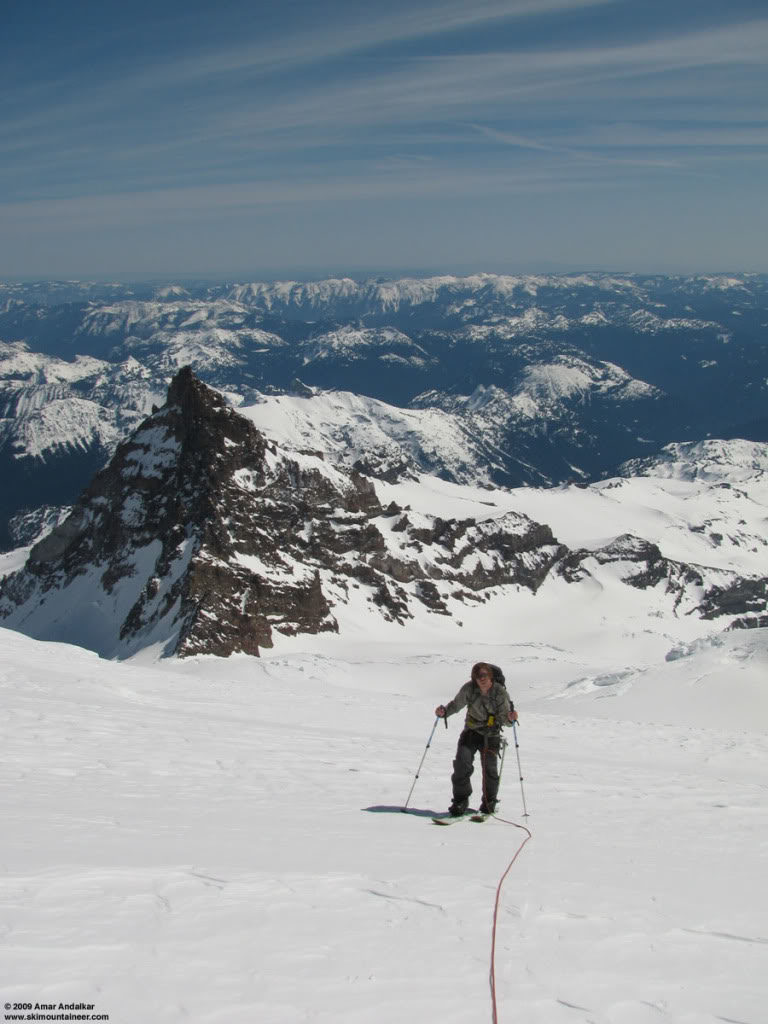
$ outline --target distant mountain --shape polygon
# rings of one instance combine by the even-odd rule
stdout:
[[[490,486],[494,462],[490,445],[470,430],[460,418],[451,412],[432,407],[421,409],[400,408],[365,396],[342,391],[324,391],[306,386],[297,381],[286,395],[259,395],[256,404],[238,407],[239,412],[285,447],[297,451],[321,453],[329,463],[347,471],[356,470],[372,478],[393,482],[405,478],[416,479],[420,473],[432,474],[454,482]]]
[[[550,527],[515,509],[458,518],[391,500],[385,506],[368,476],[331,466],[322,452],[279,445],[185,368],[171,381],[166,403],[144,420],[118,448],[107,466],[98,472],[65,519],[45,513],[53,528],[33,545],[25,565],[0,583],[0,623],[36,638],[74,643],[109,657],[127,657],[150,647],[165,655],[258,653],[284,635],[339,631],[346,607],[363,605],[393,624],[436,615],[459,622],[464,609],[522,591],[557,593],[560,586],[582,587],[586,596],[618,587],[647,593],[648,613],[723,620],[723,625],[762,625],[768,599],[768,578],[669,558],[651,541],[626,533],[594,547],[571,550],[557,540]],[[286,399],[279,399],[295,445],[302,428]],[[470,488],[462,499],[468,509],[484,508]],[[424,484],[410,482],[413,495],[423,494]]]
[[[619,468],[623,476],[649,476],[689,481],[698,480],[730,487],[742,481],[761,484],[768,495],[768,444],[743,440],[710,440],[666,445],[657,455],[643,459],[629,461]]]
[[[407,465],[452,479],[505,486],[598,479],[629,459],[647,457],[668,443],[717,437],[768,439],[765,411],[768,388],[768,277],[757,275],[678,277],[595,274],[508,276],[482,275],[359,282],[350,279],[239,284],[180,283],[133,285],[62,282],[0,285],[0,471],[9,483],[0,499],[0,547],[12,543],[4,525],[12,515],[42,505],[68,505],[152,406],[161,403],[171,377],[185,365],[241,408],[296,391],[296,380],[315,394],[345,392],[371,402],[363,418],[380,416],[362,462],[372,474],[393,472],[392,456],[402,449]],[[404,430],[435,442],[403,443]]]

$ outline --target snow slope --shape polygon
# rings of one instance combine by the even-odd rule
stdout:
[[[570,547],[594,549],[628,532],[659,545],[665,557],[731,570],[747,575],[768,575],[768,543],[765,526],[768,519],[768,444],[737,441],[702,442],[700,457],[674,462],[665,458],[636,464],[645,475],[613,478],[584,487],[572,485],[550,488],[516,488],[509,491],[488,491],[454,487],[451,483],[421,477],[419,491],[410,487],[407,497],[380,481],[376,485],[383,500],[413,501],[415,509],[434,500],[450,503],[453,509],[464,507],[473,494],[481,516],[480,502],[484,502],[487,517],[511,509],[551,526],[557,539]],[[687,449],[691,446],[670,445],[666,450]]]
[[[446,808],[459,719],[437,728],[427,751],[436,705],[453,696],[478,658],[501,664],[520,714],[519,751],[532,835],[501,889],[495,968],[500,1024],[763,1024],[768,993],[767,889],[768,629],[736,630],[672,611],[662,587],[643,592],[620,582],[616,563],[595,564],[593,578],[576,585],[550,579],[536,594],[500,587],[494,599],[462,610],[463,623],[425,612],[405,627],[383,620],[361,599],[336,608],[342,633],[287,637],[267,656],[156,662],[153,650],[122,663],[0,629],[0,821],[0,974],[5,1002],[90,1002],[114,1024],[241,1024],[244,1020],[277,1024],[460,1024],[491,1019],[488,977],[494,889],[525,834],[500,820],[436,829],[428,817]],[[742,451],[733,484],[723,473],[670,472],[582,487],[506,492],[461,487],[433,478],[377,485],[381,500],[410,504],[412,513],[495,518],[513,509],[548,523],[570,547],[598,545],[630,532],[658,542],[664,555],[752,573],[767,572],[765,548],[757,539],[766,519],[761,461]],[[522,824],[520,774],[512,746],[503,772],[500,817]],[[741,528],[741,543],[715,543],[703,516]],[[426,752],[407,815],[400,811]]]
[[[374,454],[382,462],[389,460],[393,466],[407,466],[411,471],[437,469],[461,483],[489,480],[487,454],[481,451],[455,416],[436,408],[414,410],[400,408],[365,396],[343,391],[318,391],[307,388],[307,394],[262,396],[257,404],[239,407],[238,411],[265,433],[284,447],[295,450],[321,450],[331,463],[350,469],[357,461]]]
[[[338,645],[333,656],[306,649],[265,658],[197,659],[166,664],[107,663],[78,649],[43,644],[0,629],[3,763],[0,811],[5,825],[0,880],[5,1001],[89,1001],[114,1024],[358,1022],[463,1022],[490,1019],[488,968],[494,889],[524,833],[499,821],[435,829],[428,814],[445,809],[458,721],[436,731],[407,815],[400,813],[434,721],[432,708],[457,690],[475,657],[489,656],[505,665],[521,715],[520,750],[532,836],[503,887],[495,958],[500,1021],[533,1024],[713,1024],[724,1021],[760,1024],[768,991],[764,854],[768,828],[765,784],[768,639],[762,629],[730,636],[723,645],[691,647],[665,662],[660,638],[605,634],[603,645],[554,633],[550,643],[445,644],[438,650],[417,642]],[[503,772],[501,814],[523,821],[514,750]],[[728,689],[727,717],[702,707]],[[637,685],[622,693],[628,665],[638,674]]]
[[[768,543],[765,526],[768,516],[768,443],[738,440],[669,444],[658,457],[626,463],[626,475],[587,486],[527,487],[499,490],[490,488],[485,467],[494,458],[490,448],[480,452],[459,419],[440,409],[406,410],[348,392],[322,392],[307,388],[308,394],[264,396],[258,404],[239,407],[238,411],[288,451],[320,450],[329,463],[349,468],[373,451],[393,466],[405,466],[413,478],[392,486],[379,478],[374,482],[383,504],[395,501],[429,515],[438,507],[443,516],[491,518],[512,510],[551,526],[558,540],[572,548],[596,548],[628,532],[660,545],[665,557],[732,570],[747,575],[768,575]],[[493,421],[495,404],[510,398],[492,387],[478,389],[468,401],[475,416]],[[450,482],[423,474],[436,466],[450,475]],[[485,486],[470,486],[476,480]]]

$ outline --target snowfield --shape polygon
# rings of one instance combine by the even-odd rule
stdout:
[[[436,829],[428,816],[446,808],[458,719],[437,729],[406,814],[400,813],[434,722],[433,707],[454,694],[478,656],[503,664],[521,716],[519,739],[531,839],[501,890],[496,957],[499,1020],[542,1024],[761,1023],[768,993],[768,939],[765,877],[768,636],[758,629],[668,648],[662,635],[626,635],[597,628],[581,637],[557,629],[553,641],[471,646],[465,638],[430,649],[415,641],[340,644],[332,655],[299,638],[269,657],[109,663],[80,649],[37,642],[2,629],[2,837],[1,869],[3,994],[5,1001],[89,1001],[114,1024],[357,1022],[489,1021],[488,977],[494,889],[525,833],[498,820]],[[500,816],[524,824],[514,747],[509,750],[501,787]]]
[[[373,453],[390,458],[394,464],[410,465],[414,468],[437,466],[447,467],[456,480],[463,482],[490,480],[481,455],[457,419],[444,411],[436,408],[413,410],[403,409],[363,396],[341,391],[314,393],[304,396],[290,395],[262,396],[258,404],[238,407],[238,411],[272,439],[292,451],[321,450],[331,463],[351,469],[355,462]]]
[[[489,601],[461,608],[461,621],[425,611],[405,626],[386,621],[356,592],[335,610],[341,634],[283,637],[261,658],[158,660],[160,645],[121,663],[0,628],[0,774],[0,976],[4,1003],[90,1003],[113,1024],[411,1024],[489,1021],[491,933],[496,887],[525,836],[524,823],[532,834],[501,887],[495,961],[499,1024],[764,1024],[768,999],[768,775],[768,628],[723,632],[723,623],[675,612],[662,584],[645,592],[620,582],[621,562],[611,562],[579,584],[553,578],[536,594],[504,586]],[[518,511],[548,524],[573,548],[598,546],[630,532],[659,544],[665,557],[766,575],[764,453],[743,449],[730,487],[721,449],[707,448],[710,472],[691,474],[690,449],[672,448],[658,473],[590,486],[505,492],[457,486],[434,478],[376,485],[381,501],[411,505],[411,513],[493,519]],[[435,726],[434,707],[454,696],[477,659],[501,664],[520,715],[519,757],[510,743],[503,774],[498,820],[436,828],[429,819],[449,805],[451,765],[461,718]],[[284,400],[284,434],[301,428]],[[16,568],[18,552],[3,556],[0,571]],[[406,815],[401,810],[426,752]]]

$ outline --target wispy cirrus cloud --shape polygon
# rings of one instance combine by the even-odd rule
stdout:
[[[309,36],[304,42],[293,37],[272,46],[254,44],[138,68],[105,81],[97,94],[75,95],[5,120],[5,140],[29,132],[43,123],[53,126],[116,114],[131,115],[133,101],[144,101],[152,94],[184,123],[198,115],[229,115],[232,124],[238,123],[243,107],[252,123],[265,128],[296,128],[327,121],[379,123],[388,119],[435,120],[451,109],[466,109],[509,96],[545,94],[563,87],[627,81],[639,75],[646,79],[692,70],[763,65],[768,51],[768,19],[758,19],[722,28],[686,32],[628,45],[539,46],[533,51],[511,49],[444,55],[405,55],[383,69],[376,60],[317,81],[282,84],[275,92],[255,86],[249,91],[240,76],[256,67],[322,59],[358,51],[364,44],[380,46],[403,38],[416,39],[430,27],[476,24],[511,14],[505,3],[487,3],[462,14],[457,5],[435,6],[430,16],[421,10],[395,21],[368,21],[353,29]],[[163,90],[202,82],[215,73],[235,76],[237,81],[210,94],[189,95],[190,110],[177,109],[178,96]],[[564,0],[521,4],[517,14],[541,7],[555,9],[587,5]],[[152,122],[153,110],[144,111],[147,124]]]
[[[263,104],[258,93],[234,110],[218,110],[210,127],[213,138],[250,132],[253,139],[271,134],[307,132],[310,139],[317,132],[337,131],[356,132],[362,125],[371,131],[404,125],[447,123],[481,113],[486,119],[507,118],[534,119],[541,110],[543,127],[550,116],[545,108],[558,103],[563,117],[584,93],[591,102],[599,98],[615,114],[617,107],[612,101],[614,88],[624,86],[623,107],[649,102],[649,94],[687,96],[703,102],[708,75],[718,69],[760,66],[768,47],[768,21],[759,21],[722,32],[708,31],[641,45],[584,47],[571,49],[476,54],[413,60],[383,73],[377,66],[353,78],[317,84],[307,95],[288,92]],[[547,143],[527,135],[528,143],[546,148]],[[743,92],[737,81],[733,86],[735,103]],[[670,76],[687,74],[687,81],[670,82]]]
[[[544,172],[540,168],[512,170],[501,168],[478,172],[476,168],[425,166],[423,160],[354,167],[346,177],[336,177],[332,180],[297,177],[292,180],[268,180],[227,185],[213,184],[200,186],[172,187],[125,192],[0,204],[0,230],[23,224],[45,232],[52,226],[75,230],[107,225],[115,229],[133,228],[139,223],[180,223],[204,211],[206,217],[239,216],[250,211],[279,206],[309,205],[318,203],[365,202],[380,199],[422,199],[456,198],[469,193],[486,196],[499,196],[577,192],[594,187],[594,173],[586,168],[580,175],[557,163]],[[617,187],[608,173],[603,178],[603,187]]]
[[[122,50],[120,27],[91,42],[96,59],[77,66],[56,55],[48,79],[32,80],[24,67],[0,71],[9,87],[0,92],[0,214],[8,230],[41,233],[45,222],[113,225],[211,219],[235,209],[250,211],[357,201],[359,208],[405,199],[447,205],[474,200],[480,192],[497,197],[616,190],[653,200],[690,184],[693,195],[708,175],[721,192],[740,175],[739,188],[755,188],[756,170],[766,158],[768,20],[750,0],[717,10],[686,0],[665,8],[661,0],[453,0],[415,4],[397,0],[387,9],[339,0],[320,6],[301,0],[276,10],[272,22],[258,22],[246,0],[223,0],[227,13],[243,15],[228,28],[220,19],[197,22],[179,0],[177,44],[170,17],[156,36],[126,21]]]
[[[341,18],[324,17],[321,23],[307,27],[300,22],[289,31],[278,28],[259,32],[254,38],[222,46],[205,46],[193,53],[170,54],[163,52],[131,62],[121,62],[103,77],[104,94],[84,96],[90,82],[82,67],[43,82],[14,82],[14,106],[17,110],[30,104],[46,108],[36,112],[40,118],[54,119],[78,113],[99,113],[117,100],[182,88],[205,87],[215,78],[235,79],[235,88],[251,76],[296,70],[296,66],[321,65],[355,55],[365,55],[373,62],[375,53],[397,44],[417,41],[429,36],[445,36],[498,22],[617,4],[623,0],[477,0],[473,4],[444,0],[435,3],[405,4],[381,14],[374,6],[356,5]],[[14,123],[30,126],[29,116],[21,118]],[[5,126],[13,128],[14,120],[10,117]],[[61,102],[61,94],[68,94],[71,98]]]

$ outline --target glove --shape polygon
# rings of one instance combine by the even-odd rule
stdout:
[[[443,705],[439,705],[435,710],[436,716],[440,718],[444,718],[446,713],[446,709]]]
[[[518,722],[518,716],[517,711],[511,710],[507,715],[509,723]]]

